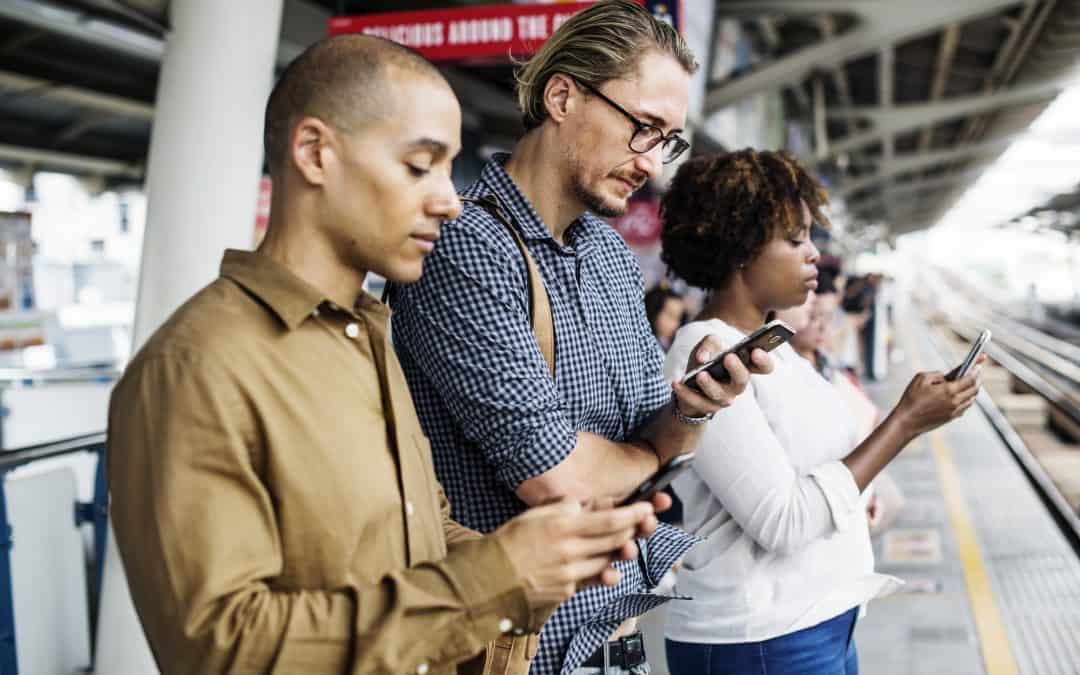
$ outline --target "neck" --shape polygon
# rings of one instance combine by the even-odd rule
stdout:
[[[325,294],[328,299],[343,308],[353,308],[362,291],[366,272],[345,263],[323,231],[313,214],[318,213],[313,204],[304,204],[305,199],[289,200],[283,195],[274,194],[267,234],[257,251],[282,265],[310,285]]]
[[[521,192],[530,202],[556,241],[562,244],[565,231],[586,209],[573,192],[559,163],[560,153],[549,151],[558,141],[553,131],[546,125],[528,133],[519,141],[504,168]]]
[[[753,300],[745,286],[739,279],[735,279],[725,287],[717,289],[713,292],[710,300],[698,316],[697,320],[719,319],[743,332],[748,334],[759,328],[763,324],[768,308],[759,307]]]
[[[797,353],[804,358],[809,361],[816,367],[817,363],[816,353],[814,349],[801,347],[796,349]]]

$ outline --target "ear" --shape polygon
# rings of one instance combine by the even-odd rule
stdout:
[[[308,116],[303,118],[295,125],[290,139],[289,156],[291,162],[301,176],[311,185],[322,185],[325,181],[327,154],[334,152],[331,148],[332,130],[323,122],[317,118]]]
[[[581,98],[582,93],[580,89],[570,76],[562,73],[555,73],[548,80],[544,90],[544,103],[549,117],[556,123],[560,123],[566,119],[569,113]]]

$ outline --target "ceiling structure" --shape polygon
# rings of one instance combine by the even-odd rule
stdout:
[[[724,108],[748,95],[781,89],[788,117],[814,128],[814,156],[807,158],[829,180],[833,192],[843,197],[856,224],[886,224],[894,234],[931,225],[1060,91],[1064,73],[1080,60],[1080,0],[717,0],[717,20],[736,18],[751,35],[761,59],[750,69],[709,84],[705,114]],[[110,183],[140,181],[148,147],[158,73],[168,27],[168,0],[0,0],[0,165],[19,172],[52,169],[106,177]],[[285,0],[278,60],[281,66],[325,33],[331,15],[484,4],[484,0]],[[446,73],[466,106],[465,125],[501,140],[514,138],[521,128],[512,95],[509,67],[446,69]]]
[[[158,75],[168,29],[168,0],[0,0],[0,166],[27,180],[34,170],[54,170],[106,178],[105,184],[141,182],[148,150]],[[481,4],[485,2],[404,0],[285,0],[277,65],[282,68],[306,46],[326,35],[328,19],[334,15]],[[512,139],[520,133],[519,114],[511,96],[509,68],[449,69],[444,72],[462,99],[470,101],[464,124],[500,139]]]
[[[894,235],[932,225],[1061,91],[1064,79],[1080,60],[1080,0],[719,0],[718,12],[738,20],[752,36],[762,60],[751,69],[710,85],[706,113],[720,109],[754,93],[782,90],[788,117],[803,120],[813,132],[813,156],[806,158],[829,180],[833,194],[843,197],[855,224],[883,224]]]
[[[1001,225],[1007,227],[1018,225],[1036,231],[1052,231],[1063,233],[1068,239],[1075,240],[1080,239],[1080,185],[1076,185],[1072,190],[1054,195],[1043,203],[1039,204]]]

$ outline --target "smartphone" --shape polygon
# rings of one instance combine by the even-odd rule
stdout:
[[[673,458],[659,468],[657,472],[643,482],[624,500],[617,505],[624,506],[640,501],[648,500],[655,494],[666,487],[680,474],[692,465],[694,453],[687,453]]]
[[[967,375],[977,358],[991,338],[991,331],[987,329],[982,331],[975,341],[962,362],[955,368],[945,375],[947,381],[954,381]]]
[[[697,374],[707,370],[716,381],[723,383],[728,381],[730,377],[722,363],[723,359],[730,353],[735,353],[741,362],[749,368],[751,364],[750,356],[753,349],[761,349],[767,352],[772,351],[795,335],[795,331],[781,320],[775,320],[762,326],[728,350],[711,360],[692,369],[684,376],[682,383],[696,390],[700,391],[695,379]]]

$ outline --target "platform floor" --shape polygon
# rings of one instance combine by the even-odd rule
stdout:
[[[915,442],[887,470],[903,492],[905,503],[891,528],[874,541],[878,569],[907,581],[901,593],[873,602],[855,632],[863,675],[1080,675],[1080,562],[980,406],[975,406],[962,418]],[[914,371],[945,368],[953,357],[939,353],[945,343],[931,338],[931,328],[912,311],[901,314],[895,342],[903,357],[892,364],[888,378],[867,388],[886,412],[898,400]],[[663,655],[663,607],[642,619],[650,662],[657,675],[668,675]]]

